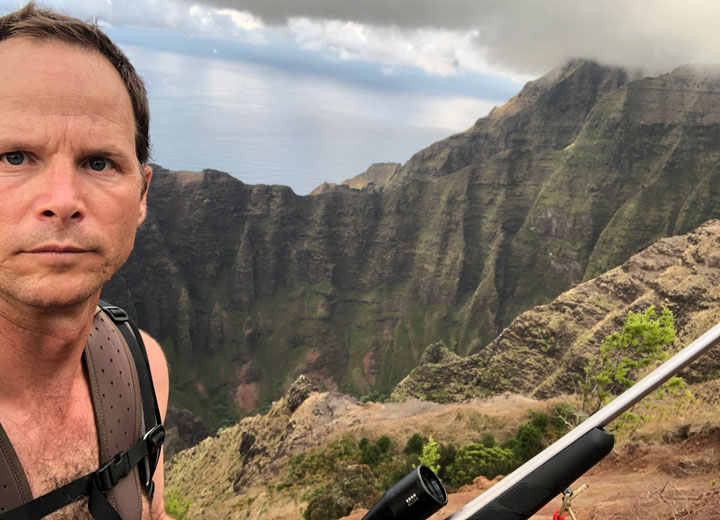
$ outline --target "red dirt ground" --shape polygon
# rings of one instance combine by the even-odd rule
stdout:
[[[600,464],[577,481],[572,487],[576,489],[586,482],[590,487],[572,504],[577,520],[647,520],[720,519],[720,429],[713,428],[692,436],[681,443],[653,445],[630,444],[612,453]],[[449,497],[449,503],[444,509],[432,516],[430,520],[443,520],[477,496],[491,484],[480,476],[472,486],[467,486]],[[560,503],[559,498],[541,509],[532,519],[537,520],[551,520]],[[367,510],[357,510],[341,520],[360,520]]]

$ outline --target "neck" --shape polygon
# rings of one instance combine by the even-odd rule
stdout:
[[[92,297],[76,305],[59,307],[40,307],[0,304],[0,360],[0,380],[4,389],[0,398],[19,402],[29,402],[23,396],[33,397],[41,393],[52,393],[56,396],[68,395],[82,376],[81,357],[92,322],[100,291]]]

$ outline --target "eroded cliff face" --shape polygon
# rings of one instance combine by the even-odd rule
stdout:
[[[613,270],[569,290],[548,305],[539,306],[521,314],[492,342],[478,353],[462,358],[439,354],[429,357],[397,386],[392,397],[396,400],[419,398],[442,402],[452,402],[504,392],[517,392],[542,398],[576,392],[590,358],[598,353],[603,337],[621,329],[628,311],[641,312],[651,305],[668,308],[673,311],[677,332],[674,350],[683,347],[720,321],[720,221],[714,219],[689,234],[662,239]],[[720,378],[720,350],[714,347],[682,373],[690,383]],[[433,350],[443,351],[442,347],[434,346]]]
[[[520,94],[466,131],[430,146],[402,165],[378,165],[346,185],[323,188],[317,195],[301,197],[282,186],[249,186],[219,171],[171,172],[156,166],[149,198],[150,215],[138,234],[136,249],[127,264],[107,286],[103,297],[125,307],[164,345],[172,368],[172,401],[213,421],[228,417],[236,407],[247,410],[270,403],[301,373],[309,373],[328,388],[363,394],[373,390],[388,391],[417,365],[426,345],[443,340],[463,355],[485,346],[523,310],[548,302],[569,287],[617,265],[658,238],[687,231],[720,214],[720,170],[720,81],[713,71],[683,68],[661,77],[640,79],[625,71],[578,60],[526,86]]]

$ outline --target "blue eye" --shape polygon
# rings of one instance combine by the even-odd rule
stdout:
[[[25,160],[25,156],[23,152],[10,152],[5,154],[4,155],[5,159],[10,165],[17,166],[22,164]]]
[[[106,169],[108,165],[108,161],[104,158],[100,157],[94,157],[88,160],[88,165],[92,170],[97,171],[102,171]]]

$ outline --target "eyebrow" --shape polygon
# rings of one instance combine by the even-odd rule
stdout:
[[[84,157],[89,157],[100,156],[112,158],[122,158],[127,156],[128,154],[121,151],[120,149],[110,147],[108,148],[90,148],[86,150],[81,150],[81,155]],[[39,146],[30,142],[12,141],[4,141],[0,138],[0,150],[11,151],[31,151],[35,149]]]
[[[104,157],[117,158],[126,157],[128,154],[125,153],[113,148],[92,148],[94,149],[89,149],[83,152],[83,156],[90,157],[100,156]]]
[[[16,141],[5,141],[0,140],[0,149],[11,151],[26,151],[34,147],[28,143],[24,143]]]

